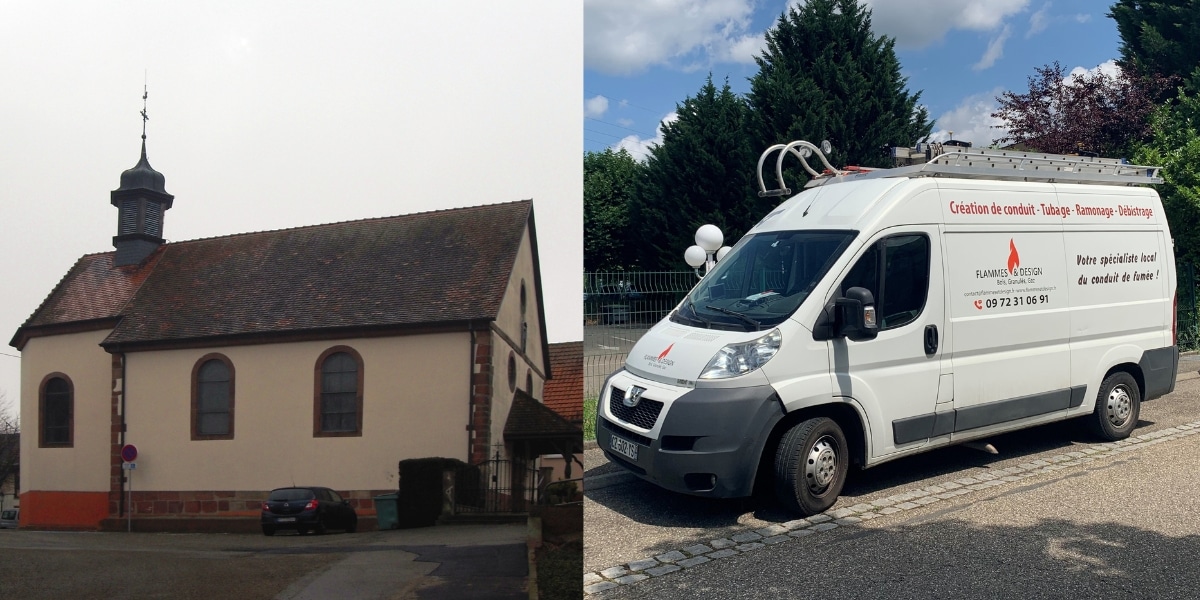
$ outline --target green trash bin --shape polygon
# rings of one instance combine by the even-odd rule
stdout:
[[[398,515],[398,494],[393,493],[374,497],[374,502],[376,510],[377,522],[378,530],[395,529],[399,528]]]

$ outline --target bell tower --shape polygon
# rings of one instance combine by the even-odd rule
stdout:
[[[148,117],[145,104],[149,93],[144,89],[142,114],[143,122],[142,144],[140,160],[134,167],[123,172],[120,177],[120,187],[110,193],[110,203],[118,209],[118,233],[112,238],[116,251],[114,266],[122,266],[138,264],[165,242],[162,236],[165,211],[171,208],[174,197],[165,191],[165,177],[149,165],[146,149],[146,124]]]

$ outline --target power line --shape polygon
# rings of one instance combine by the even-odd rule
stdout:
[[[594,129],[584,128],[584,131],[603,135],[611,137],[618,139],[622,139],[627,136],[618,135],[596,130]]]
[[[585,116],[585,119],[590,120],[607,125],[618,128],[630,131],[646,137],[655,137],[655,134],[649,134],[643,131],[623,126],[618,124],[605,121],[597,118]]]
[[[622,100],[617,102],[619,106],[625,106],[639,109],[652,114],[658,114],[661,112],[631,103],[627,100]],[[585,89],[585,94],[589,94],[593,97],[599,95],[611,100],[609,95],[601,93],[595,93]]]
[[[0,352],[0,355],[15,358],[21,358],[21,356],[19,355],[10,354],[2,352]]]

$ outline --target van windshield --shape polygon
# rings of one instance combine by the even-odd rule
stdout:
[[[760,329],[780,323],[798,308],[856,235],[854,231],[805,231],[764,232],[744,237],[690,293],[679,310],[672,315],[672,320],[699,327],[720,328],[737,327],[746,330]]]

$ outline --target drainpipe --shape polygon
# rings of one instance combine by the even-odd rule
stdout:
[[[470,463],[471,457],[471,448],[473,443],[474,427],[474,374],[475,356],[477,349],[477,337],[473,321],[468,322],[468,330],[470,335],[468,381],[468,416],[467,429],[469,433],[468,440],[468,445],[466,455],[467,459],[466,463]]]
[[[126,399],[129,387],[127,377],[127,360],[126,353],[120,353],[121,369],[121,389],[120,412],[120,444],[122,448],[125,446],[126,432]],[[122,464],[121,476],[120,479],[122,496],[127,482],[127,472]],[[125,503],[119,500],[118,503],[118,516],[121,517],[125,515]]]

